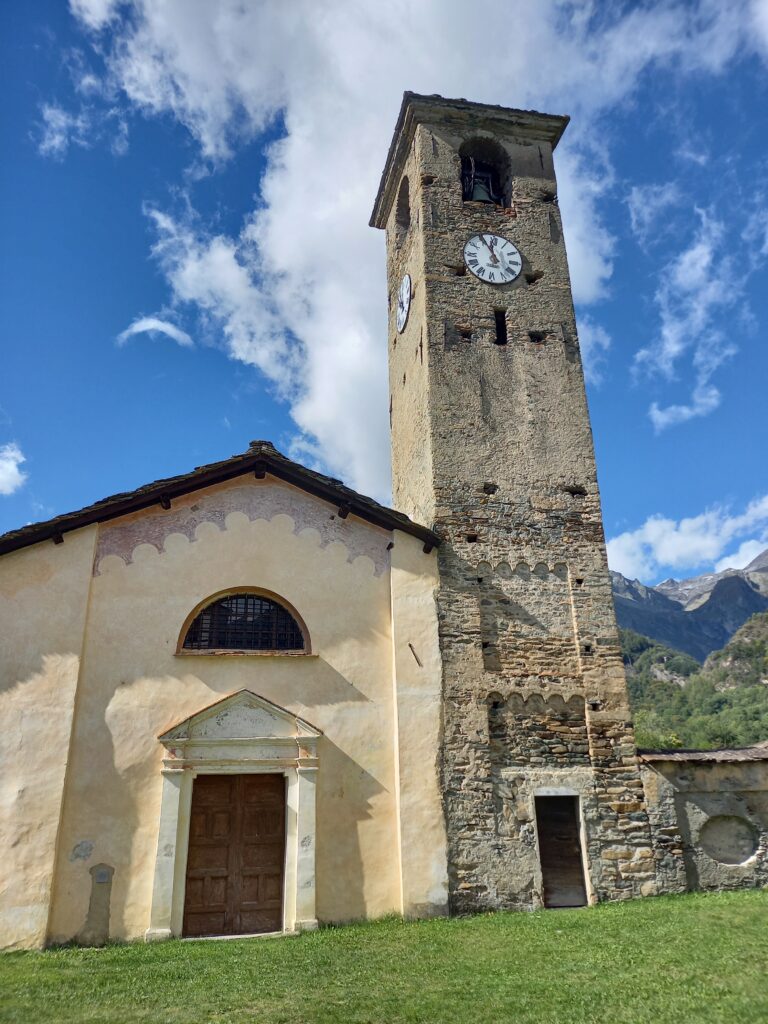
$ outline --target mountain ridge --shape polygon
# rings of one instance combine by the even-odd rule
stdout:
[[[768,548],[742,569],[727,569],[719,573],[709,573],[679,581],[672,578],[654,586],[647,586],[636,580],[629,580],[618,572],[610,571],[618,625],[681,651],[702,662],[713,652],[722,649],[737,631],[751,616],[768,610]]]

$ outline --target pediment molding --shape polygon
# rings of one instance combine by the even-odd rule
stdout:
[[[157,738],[175,755],[193,746],[198,747],[273,747],[298,746],[314,753],[315,742],[323,733],[310,723],[284,708],[249,690],[243,689],[206,706],[170,728]]]

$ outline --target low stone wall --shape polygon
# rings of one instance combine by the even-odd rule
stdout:
[[[745,750],[640,752],[640,766],[655,851],[659,892],[673,892],[749,888],[768,884],[768,743]]]

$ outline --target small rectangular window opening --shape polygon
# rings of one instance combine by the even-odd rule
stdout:
[[[495,343],[498,345],[506,345],[508,339],[507,334],[506,315],[506,311],[502,309],[496,309],[494,312],[496,334],[495,335]]]

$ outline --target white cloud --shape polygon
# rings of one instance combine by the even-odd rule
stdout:
[[[761,538],[747,540],[741,543],[736,551],[731,554],[720,559],[715,565],[715,572],[721,572],[727,569],[743,569],[768,547],[768,533]]]
[[[609,566],[627,577],[646,580],[658,578],[665,571],[684,570],[716,565],[718,572],[727,563],[744,556],[746,565],[750,558],[745,557],[749,550],[752,558],[768,545],[768,494],[750,503],[742,513],[734,514],[727,507],[716,507],[696,516],[684,518],[678,521],[659,515],[650,516],[640,528],[620,534],[607,542]],[[748,544],[742,544],[735,556],[723,559],[723,553],[735,542],[749,534]]]
[[[752,26],[758,46],[762,49],[764,55],[768,56],[768,0],[751,0],[750,7]]]
[[[27,478],[26,474],[20,469],[21,464],[26,461],[22,451],[16,443],[11,442],[0,446],[0,495],[10,495],[20,488]]]
[[[140,317],[135,320],[123,331],[118,335],[117,340],[118,345],[124,345],[129,339],[137,334],[146,333],[152,335],[161,334],[176,342],[183,347],[193,347],[193,341],[187,333],[171,323],[155,317]]]
[[[632,230],[642,246],[646,246],[652,238],[654,232],[658,231],[660,218],[668,209],[678,203],[681,197],[679,186],[674,181],[661,184],[637,185],[632,187],[627,198]]]
[[[107,141],[115,156],[123,156],[129,148],[128,123],[123,112],[116,105],[97,110],[94,106],[82,105],[76,115],[54,104],[43,104],[40,109],[41,120],[37,127],[37,146],[41,155],[55,159],[64,159],[72,145],[86,149],[101,141]],[[101,90],[100,98],[106,98],[107,90]],[[91,81],[97,81],[92,75]]]
[[[676,154],[680,159],[689,161],[701,167],[706,166],[711,159],[711,155],[707,149],[699,145],[695,145],[688,141],[681,144],[676,151]]]
[[[611,339],[607,331],[591,317],[587,315],[581,315],[578,322],[578,332],[579,340],[586,381],[594,385],[602,384],[606,357],[611,345]]]
[[[752,264],[760,265],[765,257],[768,257],[768,198],[763,192],[754,197],[754,201],[750,214],[750,218],[746,228],[742,234],[742,238],[747,244]]]
[[[238,237],[227,237],[155,209],[152,215],[159,237],[155,249],[177,301],[191,303],[223,333],[230,355],[257,366],[288,401],[300,433],[295,448],[314,455],[357,487],[383,495],[388,465],[384,258],[382,237],[365,229],[403,89],[572,113],[575,120],[559,155],[559,182],[576,301],[591,302],[605,296],[612,271],[614,239],[599,215],[599,200],[611,183],[610,158],[586,143],[598,136],[598,116],[632,96],[644,73],[655,66],[712,72],[749,46],[742,9],[705,0],[695,5],[575,5],[558,0],[507,2],[502,19],[514,30],[488,31],[499,24],[499,4],[458,0],[398,0],[390,4],[340,0],[329,6],[306,0],[280,4],[219,0],[193,4],[186,0],[71,0],[71,9],[89,31],[111,27],[93,43],[106,60],[109,98],[118,95],[146,115],[171,116],[189,129],[206,161],[218,163],[280,116],[287,135],[270,149],[257,207]]]
[[[600,200],[613,184],[613,174],[605,155],[592,155],[588,157],[573,150],[566,143],[558,155],[558,187],[568,254],[574,301],[581,304],[594,303],[607,295],[609,281],[612,274],[615,239],[602,222],[599,214]]]
[[[693,381],[690,398],[687,402],[662,407],[656,401],[650,406],[649,415],[657,432],[696,417],[708,415],[720,405],[720,391],[710,382],[719,365],[736,353],[736,347],[718,324],[718,314],[740,303],[743,297],[743,275],[736,274],[732,255],[727,254],[724,224],[707,211],[699,209],[697,230],[689,246],[669,261],[661,270],[660,282],[655,295],[661,322],[659,334],[654,342],[636,353],[635,369],[669,380],[674,380],[681,360],[690,352]]]
[[[42,121],[39,127],[38,149],[42,155],[62,159],[66,154],[71,144],[87,148],[90,122],[86,114],[82,112],[76,115],[71,114],[56,104],[44,104],[40,110]]]
[[[98,30],[104,27],[114,16],[122,0],[69,0],[69,5],[72,13],[90,28]]]

